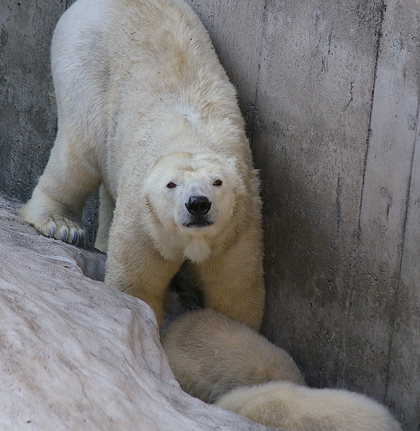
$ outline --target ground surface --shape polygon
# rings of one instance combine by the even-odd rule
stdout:
[[[80,249],[40,235],[16,216],[17,204],[0,197],[0,424],[3,431],[40,430],[102,430],[148,430],[262,430],[267,428],[254,424],[239,416],[202,402],[185,394],[174,379],[164,353],[160,346],[159,335],[153,312],[146,304],[99,281],[103,277],[105,256],[94,251]]]

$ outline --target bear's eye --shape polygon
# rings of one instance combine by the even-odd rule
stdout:
[[[215,186],[221,186],[222,185],[222,181],[221,180],[217,180],[212,184]]]
[[[176,186],[176,184],[172,182],[169,182],[166,187],[169,188],[175,188]]]

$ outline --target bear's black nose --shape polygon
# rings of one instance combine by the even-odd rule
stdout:
[[[194,216],[199,217],[206,215],[209,211],[211,207],[211,203],[206,196],[191,196],[188,201],[185,205],[189,213]]]

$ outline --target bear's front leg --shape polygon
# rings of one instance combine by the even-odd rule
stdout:
[[[263,275],[262,230],[257,226],[250,225],[223,254],[211,258],[200,264],[189,263],[190,272],[193,279],[203,291],[205,299],[205,306],[215,309],[233,319],[246,324],[258,332],[262,323],[265,301],[265,292]]]
[[[100,178],[94,163],[86,157],[65,131],[59,130],[50,158],[43,174],[34,190],[31,199],[20,209],[20,214],[25,221],[32,225],[45,236],[61,240],[76,245],[85,245],[87,241],[86,232],[82,224],[82,212],[87,196],[99,186]]]
[[[114,221],[110,232],[108,254],[105,282],[116,287],[120,290],[141,299],[153,308],[160,328],[163,322],[163,306],[165,294],[170,282],[181,266],[182,261],[170,261],[163,258],[155,249],[152,241],[139,228],[135,229],[133,223],[124,230],[124,222],[129,219],[123,215],[123,222],[116,211]]]

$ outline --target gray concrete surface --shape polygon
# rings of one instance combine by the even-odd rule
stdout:
[[[420,6],[417,0],[365,0],[349,2],[342,0],[189,0],[208,30],[221,60],[237,89],[257,167],[261,169],[265,235],[267,306],[263,331],[273,341],[290,351],[311,385],[347,388],[365,393],[388,405],[407,431],[418,430],[420,421],[420,239],[420,147],[417,129],[420,86]],[[55,135],[55,107],[50,95],[49,44],[54,24],[70,2],[41,0],[21,3],[4,0],[0,5],[0,190],[22,200],[27,199],[46,162]],[[90,209],[87,216],[94,219],[94,211]]]

